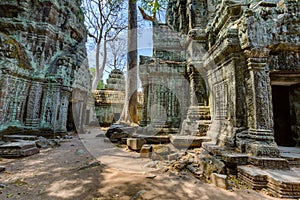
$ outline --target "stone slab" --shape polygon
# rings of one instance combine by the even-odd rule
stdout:
[[[14,142],[5,144],[0,146],[0,156],[3,157],[18,157],[29,156],[35,154],[39,152],[39,150],[36,146],[35,142],[27,141],[21,141],[17,142]]]
[[[175,135],[177,136],[172,135],[170,138],[171,143],[177,148],[199,148],[201,147],[203,142],[211,141],[210,140],[210,138],[206,137],[188,136],[181,136]]]
[[[26,140],[33,141],[37,140],[37,136],[31,135],[3,135],[3,140],[6,141],[13,141]]]
[[[158,135],[154,136],[142,135],[138,135],[135,137],[140,138],[141,138],[145,139],[147,144],[166,144],[170,143],[170,136],[166,135]]]
[[[1,145],[0,144],[0,149],[10,149],[8,148],[15,149],[24,149],[29,148],[36,147],[36,143],[32,141],[33,142],[29,141],[19,141],[17,142],[8,143]]]

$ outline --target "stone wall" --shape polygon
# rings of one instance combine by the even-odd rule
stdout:
[[[289,104],[292,131],[286,133],[291,135],[295,138],[299,138],[298,121],[296,116],[298,101],[297,85],[300,81],[300,68],[299,55],[300,43],[299,12],[300,2],[295,0],[255,0],[251,1],[241,0],[193,1],[174,0],[169,3],[167,14],[167,24],[180,33],[187,34],[187,54],[186,59],[188,68],[195,68],[205,81],[212,121],[208,134],[217,145],[233,148],[238,151],[256,155],[278,156],[279,152],[275,140],[276,125],[274,128],[273,101],[272,86],[282,85],[290,88]],[[196,53],[200,48],[204,53]]]
[[[65,1],[59,0],[49,1],[45,0],[31,1],[4,0],[0,2],[0,25],[0,83],[1,87],[0,96],[0,130],[4,131],[9,127],[16,127],[24,129],[39,129],[48,130],[48,132],[66,132],[69,104],[78,111],[79,118],[83,120],[85,113],[86,97],[90,88],[90,76],[87,68],[85,43],[86,41],[86,33],[83,21],[83,14],[80,8],[80,1]],[[78,128],[82,125],[82,121],[77,121]]]

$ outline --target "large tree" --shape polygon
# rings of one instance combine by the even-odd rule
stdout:
[[[83,8],[85,15],[85,21],[89,37],[91,38],[96,49],[95,58],[95,63],[96,73],[92,85],[92,90],[96,90],[99,81],[101,77],[105,67],[107,63],[107,43],[114,40],[119,34],[119,33],[127,28],[127,22],[126,17],[123,16],[124,12],[125,6],[124,0],[83,0]],[[102,57],[100,54],[102,51]]]
[[[123,110],[119,121],[124,122],[128,124],[134,123],[138,123],[137,108],[137,4],[136,0],[128,0],[128,29],[127,52],[127,62],[126,87],[125,102]]]
[[[137,0],[128,0],[128,28],[127,65],[126,87],[125,102],[124,106],[119,122],[124,122],[128,124],[134,123],[138,123],[137,106],[138,105],[137,98],[137,54],[138,56],[137,46]],[[169,0],[141,0],[142,7],[139,7],[141,13],[144,19],[149,20],[155,23],[157,22],[157,13],[162,9],[162,5],[165,5]],[[146,14],[145,10],[151,12],[152,16]]]

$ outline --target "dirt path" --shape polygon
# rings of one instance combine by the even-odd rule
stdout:
[[[0,164],[6,167],[6,171],[0,174],[0,181],[5,187],[0,188],[0,199],[33,200],[83,200],[87,199],[92,200],[100,200],[118,199],[122,200],[149,199],[161,200],[186,199],[229,199],[244,200],[275,199],[268,196],[249,190],[237,190],[233,192],[224,190],[202,182],[189,175],[179,177],[175,175],[170,175],[164,174],[159,171],[150,171],[154,169],[144,167],[145,163],[149,163],[149,159],[137,159],[137,154],[126,152],[115,147],[108,143],[104,143],[102,138],[95,138],[95,129],[90,133],[79,137],[75,136],[70,141],[62,143],[60,147],[47,149],[43,150],[38,154],[29,157],[18,159],[1,159]],[[155,178],[148,175],[156,174]],[[101,164],[97,161],[100,160]]]

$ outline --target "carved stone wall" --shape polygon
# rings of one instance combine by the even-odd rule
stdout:
[[[80,8],[80,1],[68,1],[56,0],[52,1],[44,0],[33,1],[27,0],[22,1],[12,0],[5,0],[0,2],[0,79],[1,95],[0,104],[0,131],[5,132],[7,128],[12,127],[27,129],[42,129],[51,132],[62,132],[66,131],[69,105],[70,101],[75,108],[79,101],[81,105],[79,109],[80,116],[84,116],[86,101],[86,97],[90,88],[90,77],[86,60],[86,51],[85,47],[86,33],[83,21],[83,14]],[[72,90],[77,90],[84,94],[79,99]],[[81,121],[77,123],[79,129],[82,125]]]
[[[275,142],[272,91],[272,85],[283,85],[290,88],[289,102],[290,100],[291,132],[294,138],[299,138],[298,121],[296,114],[298,110],[298,87],[300,80],[300,64],[299,60],[300,38],[300,2],[296,0],[274,0],[248,1],[244,0],[188,1],[173,0],[168,7],[167,16],[167,24],[177,31],[187,34],[188,47],[187,58],[188,65],[194,65],[205,81],[209,96],[209,104],[212,117],[212,121],[208,134],[216,144],[227,147],[233,147],[238,151],[256,155],[279,156],[279,151]],[[195,48],[189,48],[196,44],[207,52],[197,57],[192,55],[197,55]]]

